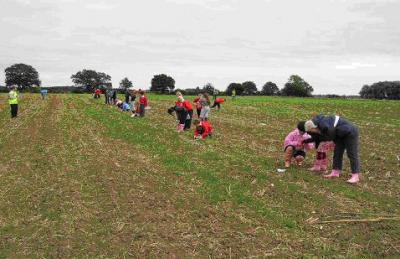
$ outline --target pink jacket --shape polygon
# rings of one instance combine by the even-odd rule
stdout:
[[[304,132],[303,136],[297,128],[296,129],[289,133],[285,139],[284,143],[284,147],[290,146],[290,145],[295,147],[297,149],[304,149],[309,150],[313,148],[314,148],[314,143],[303,144],[303,141],[312,137],[309,134],[305,133]]]

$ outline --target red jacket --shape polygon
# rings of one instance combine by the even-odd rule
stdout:
[[[197,126],[196,128],[194,136],[197,137],[201,135],[203,139],[207,138],[211,133],[212,135],[213,130],[212,125],[207,121],[201,121],[199,125],[203,127],[203,131],[201,134],[201,132],[197,130]]]
[[[184,102],[176,101],[176,103],[175,103],[177,107],[182,107],[186,109],[188,111],[192,111],[193,109],[192,104],[188,101],[186,100],[182,101]]]
[[[195,104],[196,108],[197,109],[201,109],[202,107],[200,103],[200,97],[196,97],[193,102]]]
[[[100,95],[101,94],[101,90],[100,89],[96,89],[95,91],[95,95],[96,94]]]
[[[225,102],[225,99],[223,98],[218,98],[214,101],[217,103],[221,104]]]
[[[141,96],[139,100],[139,104],[144,105],[146,108],[148,105],[148,98],[147,97],[143,95],[144,96]]]

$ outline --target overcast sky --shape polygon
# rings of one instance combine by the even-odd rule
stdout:
[[[316,93],[356,94],[364,84],[385,80],[400,80],[400,0],[203,0],[0,0],[0,70],[16,63],[26,63],[35,67],[40,74],[43,85],[72,85],[70,75],[84,68],[104,72],[112,76],[113,85],[117,86],[122,78],[126,76],[139,88],[148,88],[153,74],[165,73],[175,78],[177,88],[193,88],[209,82],[223,91],[230,82],[254,81],[260,90],[265,82],[272,81],[282,87],[291,74],[298,74],[313,86]],[[0,82],[4,85],[4,73],[0,73]]]

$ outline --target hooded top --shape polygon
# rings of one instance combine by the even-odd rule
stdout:
[[[357,129],[355,125],[340,117],[336,127],[334,126],[336,117],[334,116],[329,116],[319,115],[312,119],[312,120],[316,126],[320,129],[321,133],[325,140],[335,140],[340,139],[357,134]]]
[[[309,134],[305,133],[302,135],[300,131],[296,128],[296,129],[289,133],[285,139],[284,144],[285,149],[288,146],[293,146],[297,148],[298,149],[306,149],[308,150],[313,148],[314,147],[313,143],[309,143],[303,142],[306,140],[311,138],[311,136]]]

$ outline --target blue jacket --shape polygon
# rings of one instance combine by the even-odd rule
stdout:
[[[358,130],[356,126],[340,116],[338,123],[336,127],[334,127],[335,120],[335,116],[331,116],[317,115],[313,120],[314,124],[320,129],[321,133],[322,136],[329,140],[337,140],[342,139],[349,136],[354,136],[358,135]]]

